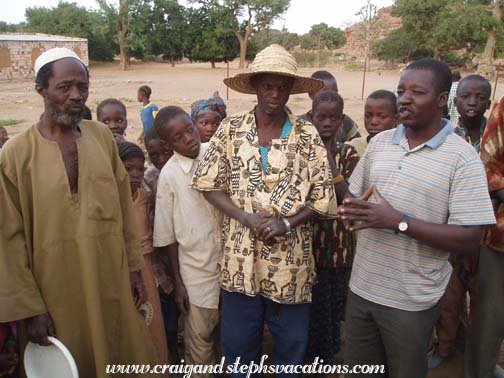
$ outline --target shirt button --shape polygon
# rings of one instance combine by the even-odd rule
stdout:
[[[401,170],[402,168],[402,166],[399,166],[398,169]]]

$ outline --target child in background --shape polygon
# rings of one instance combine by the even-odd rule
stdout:
[[[160,301],[164,322],[166,337],[168,345],[169,358],[170,364],[178,364],[180,360],[177,341],[178,317],[178,312],[174,297],[174,285],[172,277],[169,274],[169,262],[157,247],[152,257],[152,265],[154,274],[157,282],[160,295]],[[157,191],[157,185],[160,172],[163,167],[173,154],[173,150],[168,149],[161,140],[155,128],[153,126],[145,136],[145,144],[149,158],[152,164],[146,169],[142,186],[144,190],[150,193],[151,200],[149,214],[153,225],[154,224],[155,210],[155,202]]]
[[[219,320],[219,298],[220,292],[218,266],[222,256],[221,233],[222,216],[219,211],[206,200],[201,192],[189,188],[194,173],[209,144],[201,144],[199,134],[190,117],[184,110],[175,106],[169,106],[160,110],[155,121],[155,127],[161,137],[175,153],[163,168],[160,174],[157,192],[154,233],[154,245],[162,249],[170,261],[171,274],[175,282],[175,299],[180,312],[185,316],[184,327],[185,362],[189,364],[215,364],[217,340],[216,335]],[[208,377],[210,374],[198,374],[194,377]]]
[[[125,105],[121,101],[112,98],[108,98],[100,103],[97,108],[97,120],[100,122],[105,124],[112,132],[115,138],[120,141],[124,141],[125,132],[128,124],[127,119],[127,113]]]
[[[16,327],[15,323],[11,322],[12,323],[0,323],[0,377],[17,377],[14,374],[17,368],[19,362],[19,358],[17,350],[16,331]]]
[[[219,95],[217,90],[209,100],[201,100],[194,102],[191,106],[191,119],[198,129],[202,144],[208,142],[215,133],[222,120],[226,117],[226,106],[223,100]]]
[[[313,287],[312,305],[310,315],[310,326],[308,348],[306,358],[307,363],[312,363],[317,356],[327,364],[334,364],[334,355],[340,351],[340,325],[344,309],[346,284],[352,265],[354,249],[354,240],[353,233],[347,231],[341,220],[318,218],[314,225],[313,250],[317,272],[318,283]],[[347,182],[359,160],[357,153],[349,144],[343,144],[336,142],[334,137],[341,124],[343,116],[343,99],[334,91],[324,91],[315,96],[312,106],[312,121],[318,131],[327,150],[327,154],[333,177],[333,183],[339,202],[343,199],[348,187]]]
[[[385,90],[378,90],[371,93],[366,100],[364,112],[364,121],[368,136],[355,138],[349,142],[356,150],[358,155],[362,156],[371,139],[379,133],[386,130],[391,129],[396,127],[398,122],[397,99],[396,95],[392,92]]]
[[[154,123],[154,119],[158,111],[158,106],[150,102],[150,98],[152,91],[150,87],[146,85],[139,87],[137,94],[137,100],[143,104],[140,109],[140,113],[143,129],[142,136],[145,136],[148,130],[152,127]]]
[[[480,147],[480,141],[486,127],[487,120],[484,114],[490,108],[491,100],[491,84],[487,79],[480,75],[469,75],[459,83],[454,101],[459,118],[450,120],[455,128],[455,132],[465,138],[479,153]]]
[[[124,141],[118,143],[118,152],[129,176],[133,201],[135,209],[135,213],[140,241],[141,252],[144,258],[144,264],[142,264],[141,272],[145,288],[146,301],[141,305],[140,310],[148,326],[155,346],[158,354],[158,363],[163,364],[168,364],[168,359],[167,344],[165,336],[165,330],[161,310],[159,295],[152,265],[152,257],[154,250],[152,242],[152,223],[149,216],[148,209],[150,201],[150,194],[144,191],[141,187],[144,176],[144,169],[145,159],[143,151],[134,143]]]

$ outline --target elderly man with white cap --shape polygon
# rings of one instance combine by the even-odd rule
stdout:
[[[44,101],[44,113],[39,122],[10,140],[2,151],[0,159],[0,322],[22,321],[28,340],[44,345],[49,345],[48,336],[55,336],[67,346],[76,361],[81,377],[106,377],[105,365],[115,363],[154,363],[155,353],[146,325],[136,310],[132,291],[137,294],[135,300],[141,302],[139,242],[136,237],[130,187],[126,171],[119,157],[112,133],[103,124],[82,120],[83,109],[89,93],[89,72],[77,55],[69,49],[57,48],[43,52],[35,63],[36,89]]]
[[[325,148],[315,127],[306,121],[296,119],[286,106],[290,94],[311,92],[320,89],[324,84],[319,80],[298,76],[296,60],[281,46],[271,45],[256,55],[251,71],[225,80],[226,85],[238,92],[257,95],[257,105],[254,109],[225,119],[210,142],[207,152],[198,167],[193,180],[193,188],[203,191],[206,198],[226,215],[223,227],[224,254],[220,270],[220,281],[222,289],[221,318],[221,334],[222,350],[229,364],[233,364],[236,358],[240,357],[240,363],[260,362],[263,326],[265,321],[274,339],[274,364],[299,364],[303,362],[307,341],[312,286],[315,282],[314,260],[312,254],[312,226],[310,220],[317,212],[323,216],[335,214],[336,202]]]

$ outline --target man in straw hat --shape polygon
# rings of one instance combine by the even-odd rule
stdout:
[[[251,110],[225,119],[210,142],[209,147],[194,176],[193,188],[205,192],[206,199],[226,214],[223,226],[224,252],[220,275],[222,290],[221,337],[222,349],[228,363],[232,364],[238,356],[243,364],[261,360],[261,346],[263,326],[266,320],[274,341],[274,364],[302,364],[307,343],[311,290],[315,275],[312,253],[312,227],[310,220],[316,213],[327,215],[336,213],[336,201],[331,182],[331,174],[323,144],[314,126],[293,116],[286,107],[290,94],[310,92],[321,88],[323,84],[319,80],[297,76],[296,60],[281,46],[271,45],[256,55],[251,72],[239,74],[223,81],[231,88],[242,93],[257,94],[257,106]]]
[[[35,88],[44,100],[44,112],[40,121],[11,140],[2,151],[0,162],[0,293],[0,322],[22,321],[28,340],[43,345],[49,345],[48,336],[55,336],[66,345],[75,359],[81,377],[106,377],[105,366],[110,363],[153,363],[155,352],[146,327],[134,304],[132,288],[137,295],[136,301],[141,302],[140,259],[128,175],[118,155],[115,141],[110,131],[103,124],[82,120],[84,105],[88,97],[89,75],[87,68],[73,51],[65,48],[56,48],[44,52],[35,62]]]

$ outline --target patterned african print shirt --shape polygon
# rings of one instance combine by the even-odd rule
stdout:
[[[314,224],[313,251],[315,260],[316,268],[340,268],[351,267],[355,248],[355,234],[346,230],[343,223],[340,219],[330,219],[318,218]],[[347,144],[338,143],[333,152],[333,156],[335,160],[336,166],[347,183],[359,160],[359,156],[357,152],[351,145]]]
[[[300,212],[305,206],[321,214],[335,215],[337,207],[325,148],[314,126],[302,120],[298,120],[286,109],[292,125],[292,131],[282,139],[275,139],[270,142],[267,171],[263,172],[259,150],[259,143],[254,110],[236,115],[225,119],[210,142],[209,147],[194,175],[193,188],[203,191],[224,190],[236,206],[249,213],[254,213],[259,206],[278,217],[290,217]],[[223,227],[224,253],[220,269],[220,281],[223,289],[250,295],[260,295],[279,303],[311,303],[311,291],[316,276],[312,248],[313,227],[311,221],[295,227],[283,242],[268,245],[257,239],[252,231],[233,218],[225,217]]]
[[[492,197],[495,192],[504,189],[504,96],[499,101],[499,102],[493,105],[485,132],[482,138],[480,156],[484,165],[487,177],[489,191]],[[485,230],[484,243],[494,250],[499,252],[504,253],[504,203],[496,203],[495,211],[497,224],[490,226]]]

